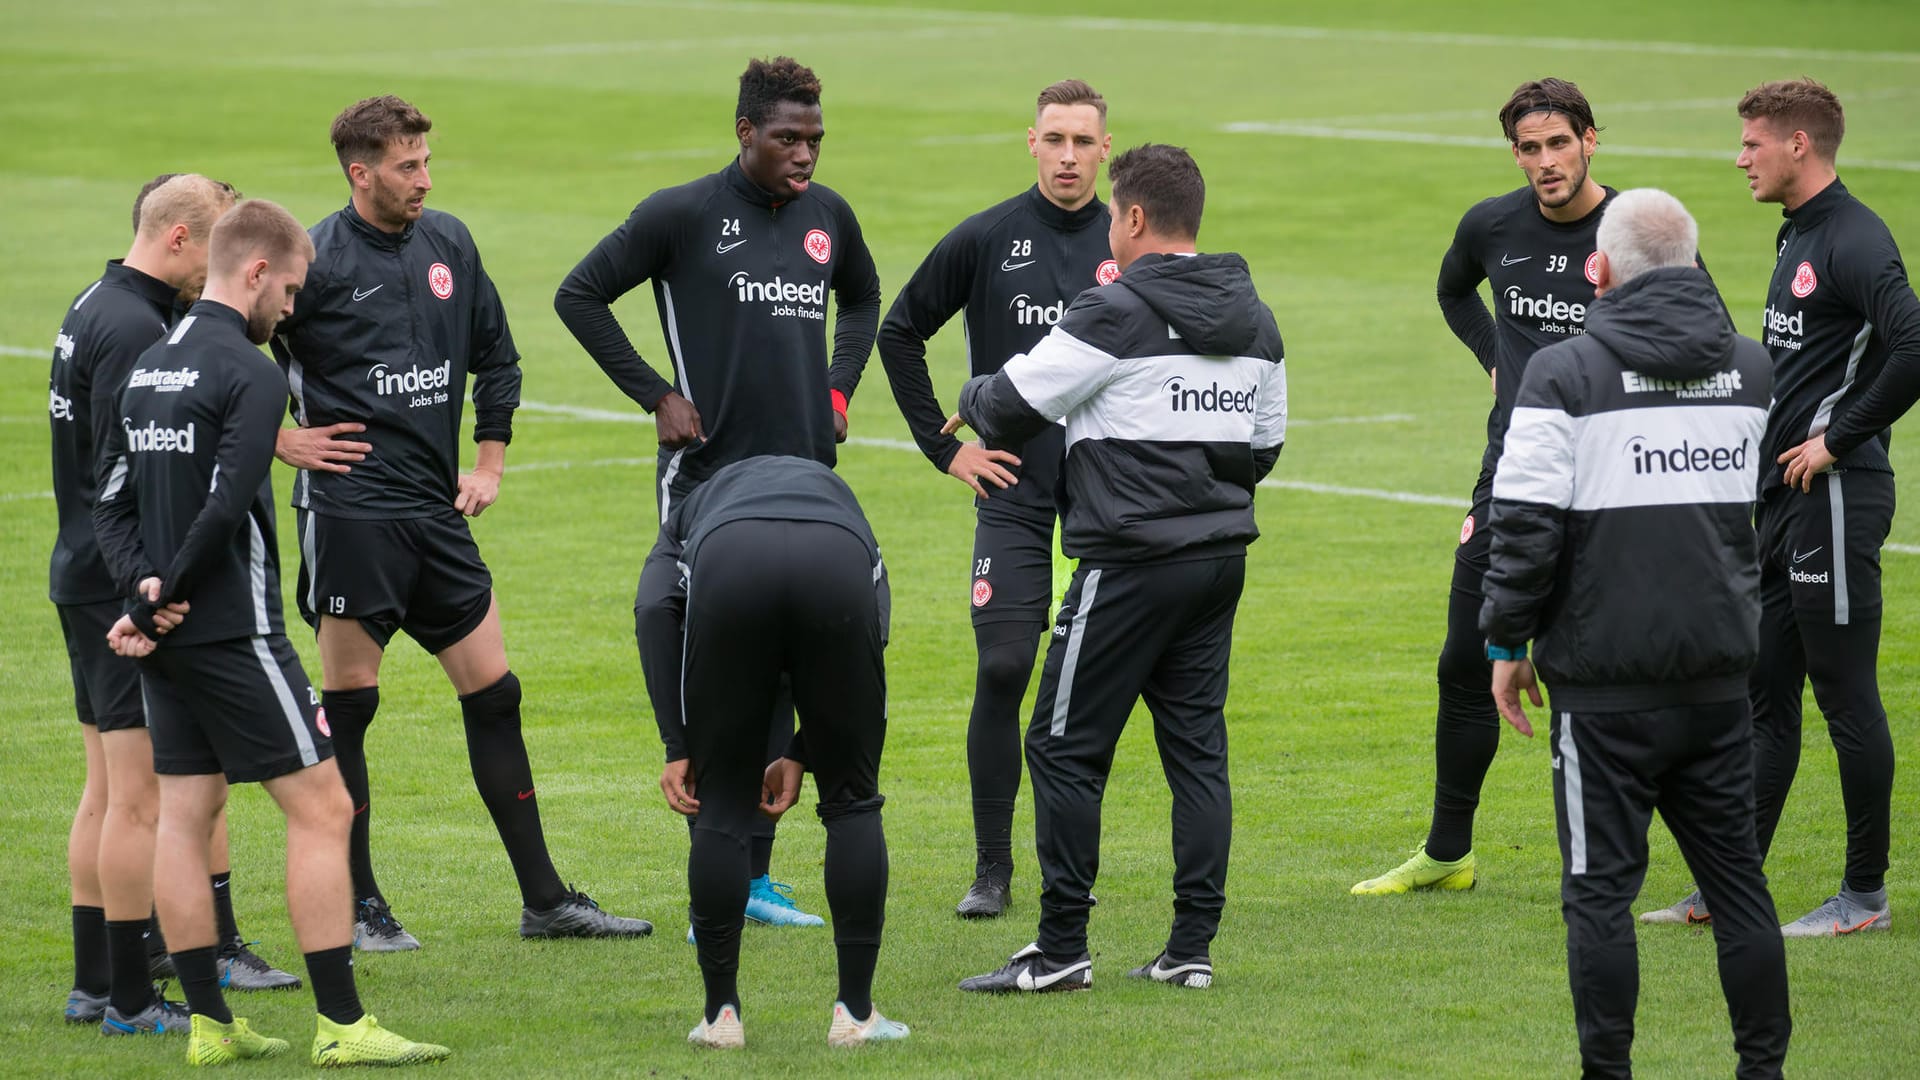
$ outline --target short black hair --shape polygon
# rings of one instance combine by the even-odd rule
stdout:
[[[1150,229],[1161,235],[1197,237],[1204,207],[1205,185],[1198,165],[1184,148],[1161,144],[1144,144],[1117,155],[1108,167],[1112,204],[1118,210],[1137,205],[1144,211]]]
[[[1583,136],[1587,130],[1600,131],[1595,123],[1591,105],[1575,83],[1552,77],[1520,84],[1499,112],[1503,133],[1510,142],[1517,142],[1517,124],[1525,117],[1537,112],[1558,113],[1568,119],[1576,136]]]
[[[771,60],[753,59],[739,79],[739,93],[735,119],[744,118],[757,129],[768,120],[775,105],[780,102],[791,102],[806,106],[820,105],[821,84],[812,70],[790,57],[778,56]]]

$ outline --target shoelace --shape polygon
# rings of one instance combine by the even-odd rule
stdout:
[[[251,970],[262,972],[272,970],[270,965],[262,958],[253,952],[250,947],[258,942],[236,941],[233,948],[226,958]]]
[[[567,887],[567,895],[563,903],[572,902],[581,904],[596,911],[601,910],[598,904],[589,896],[583,892],[575,890],[569,883]]]
[[[761,898],[766,902],[789,909],[798,910],[797,905],[791,897],[792,891],[791,884],[769,880],[766,885],[768,894]]]
[[[371,900],[364,900],[359,903],[363,911],[363,919],[372,931],[381,936],[387,936],[392,932],[399,929],[399,924],[392,915],[389,907]]]

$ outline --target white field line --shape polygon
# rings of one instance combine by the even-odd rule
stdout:
[[[37,349],[6,345],[0,345],[0,356],[6,356],[28,358],[39,358],[52,359],[52,348]]]
[[[1502,137],[1455,135],[1421,131],[1373,130],[1285,121],[1224,123],[1218,130],[1224,133],[1299,137],[1364,142],[1405,143],[1454,147],[1506,149],[1510,144]],[[1731,165],[1738,148],[1731,146],[1721,150],[1674,147],[1635,146],[1605,143],[1599,153],[1607,155],[1717,161]],[[1920,173],[1920,160],[1845,159],[1842,164],[1847,170],[1878,169]]]
[[[774,3],[763,0],[573,0],[597,6],[627,6],[794,16],[843,17],[869,23],[881,20],[929,25],[966,25],[1051,27],[1070,32],[1110,31],[1132,35],[1177,34],[1422,47],[1456,47],[1521,52],[1539,50],[1603,52],[1797,61],[1906,64],[1920,64],[1920,52],[1794,48],[1790,47],[1489,34],[1371,30],[1348,28],[1111,17],[982,12],[929,8],[890,9],[828,3]]]

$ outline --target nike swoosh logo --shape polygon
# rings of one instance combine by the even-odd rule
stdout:
[[[716,254],[725,254],[749,241],[743,239],[732,243],[716,243]]]
[[[517,793],[517,798],[522,801],[528,800],[533,797],[535,793],[535,789],[529,789],[525,791]]]
[[[1526,261],[1530,261],[1531,256],[1523,257],[1516,259],[1510,259],[1507,255],[1503,254],[1501,260],[1501,265],[1504,267],[1518,264]]]
[[[1017,263],[1009,261],[1003,261],[1001,268],[1004,271],[1011,271],[1026,267],[1034,264],[1038,260],[1029,260]]]
[[[1796,551],[1791,555],[1791,560],[1794,564],[1798,564],[1822,550],[1820,546],[1803,554]]]
[[[384,283],[363,291],[358,288],[355,289],[352,295],[352,301],[357,302],[362,301],[384,287]]]
[[[1072,975],[1077,975],[1085,965],[1073,965],[1066,969],[1038,977],[1034,975],[1031,967],[1022,970],[1016,982],[1024,990],[1043,990]]]

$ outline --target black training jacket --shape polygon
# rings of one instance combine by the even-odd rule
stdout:
[[[192,607],[180,626],[158,639],[162,647],[184,646],[251,636],[284,633],[270,471],[287,392],[286,380],[270,359],[247,340],[241,312],[204,299],[193,306],[170,335],[141,354],[118,401],[117,422],[103,447],[95,526],[109,566],[132,611],[149,614],[152,607],[134,597],[134,587],[145,577],[161,578],[161,604],[186,600]]]
[[[1254,485],[1270,471],[1285,439],[1286,397],[1283,344],[1272,314],[1256,293],[1245,261],[1238,254],[1152,255],[1138,258],[1115,283],[1081,292],[1060,322],[1031,352],[1014,357],[997,374],[975,377],[962,388],[959,413],[985,439],[1016,444],[1064,417],[1066,445],[1062,543],[1065,554],[1095,566],[1236,554],[1258,535],[1253,509]]]
[[[58,605],[106,602],[122,595],[103,559],[93,526],[98,451],[118,421],[118,392],[141,353],[167,333],[176,294],[175,287],[112,259],[100,278],[77,295],[56,334],[49,383],[52,477],[59,526],[49,568],[49,598]]]
[[[1587,334],[1536,353],[1519,390],[1491,494],[1491,556],[1479,624],[1492,644],[1511,647],[1535,641],[1534,660],[1558,710],[1616,712],[1741,699],[1758,647],[1759,569],[1751,512],[1771,383],[1770,363],[1758,343],[1732,333],[1710,278],[1697,267],[1647,272],[1595,301],[1587,313]]]
[[[936,468],[944,472],[962,443],[955,436],[939,434],[948,414],[939,404],[926,366],[926,343],[955,314],[965,310],[963,329],[970,377],[995,373],[1012,356],[1031,350],[1062,317],[1067,306],[1083,290],[1108,283],[1119,275],[1107,244],[1108,207],[1096,198],[1078,210],[1066,211],[1047,200],[1037,186],[962,221],[936,245],[897,296],[879,329],[879,353],[895,398],[919,446]],[[1051,425],[1023,445],[989,446],[1014,452],[1023,462],[1009,470],[1021,479],[1014,487],[990,492],[993,505],[1055,513],[1054,497],[1064,450],[1064,429]]]
[[[1762,495],[1783,483],[1784,466],[1775,463],[1777,456],[1823,432],[1837,467],[1891,472],[1889,427],[1920,398],[1920,307],[1893,238],[1881,219],[1837,180],[1786,216],[1778,236],[1778,255],[1764,309],[1765,343],[1773,359],[1776,400],[1768,425]]]
[[[366,519],[414,518],[447,511],[457,496],[460,430],[468,375],[473,375],[474,440],[510,442],[512,415],[519,403],[522,373],[503,305],[465,225],[453,216],[430,209],[399,233],[386,233],[362,219],[350,204],[309,229],[317,252],[291,317],[280,324],[272,352],[286,371],[296,422],[316,428],[347,421],[364,423],[371,452],[346,473],[301,471],[296,478],[292,505],[332,516]]]
[[[621,390],[648,412],[671,390],[676,390],[699,410],[705,441],[691,447],[659,450],[659,507],[663,523],[670,517],[671,502],[729,463],[760,455],[797,455],[832,465],[836,460],[832,390],[851,400],[873,346],[879,313],[880,281],[857,220],[843,198],[817,181],[799,198],[780,203],[748,179],[736,161],[713,175],[651,195],[576,265],[556,291],[555,310],[580,343]],[[650,279],[674,377],[666,380],[640,357],[610,309],[613,301]],[[830,368],[825,329],[828,289],[834,294],[836,321]]]

